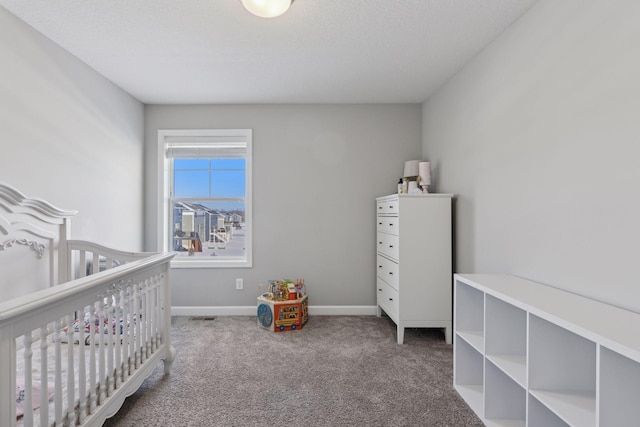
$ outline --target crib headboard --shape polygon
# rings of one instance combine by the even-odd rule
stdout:
[[[66,279],[67,259],[66,242],[70,237],[70,219],[78,212],[59,209],[41,199],[27,197],[16,189],[6,184],[0,183],[0,299],[4,301],[61,283]]]

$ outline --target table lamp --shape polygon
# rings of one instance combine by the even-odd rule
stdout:
[[[413,178],[415,179],[418,176],[419,172],[419,166],[420,160],[411,160],[405,162],[403,178]]]
[[[420,162],[418,166],[419,170],[420,185],[422,189],[423,194],[428,194],[428,187],[431,183],[431,177],[430,162]]]

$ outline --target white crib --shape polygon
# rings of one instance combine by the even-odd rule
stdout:
[[[165,373],[169,373],[175,354],[170,338],[170,294],[169,263],[174,254],[136,253],[113,250],[91,242],[70,240],[70,219],[76,212],[61,210],[42,200],[28,198],[14,188],[0,183],[0,426],[99,426],[118,411],[126,397],[138,389],[144,379],[151,374],[160,360],[164,361]]]

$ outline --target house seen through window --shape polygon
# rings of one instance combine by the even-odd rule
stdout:
[[[178,266],[226,266],[245,267],[251,265],[251,130],[202,130],[180,131],[158,131],[162,151],[164,194],[164,231],[163,240],[166,249],[177,253],[174,263]]]

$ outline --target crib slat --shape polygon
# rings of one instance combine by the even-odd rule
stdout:
[[[30,333],[24,335],[23,339],[24,347],[24,364],[25,368],[24,377],[25,384],[24,409],[24,427],[33,427],[33,413],[31,409],[33,406],[33,393],[32,366],[32,347],[31,349],[33,338],[31,331]]]
[[[99,254],[97,253],[93,253],[91,268],[91,274],[94,274],[99,272],[100,270],[99,258]]]
[[[95,302],[89,308],[89,335],[90,345],[89,377],[89,415],[95,412],[97,406],[96,361],[96,355],[95,351],[96,343],[95,331],[96,313]]]
[[[139,320],[141,325],[140,328],[140,335],[141,345],[140,349],[141,357],[141,363],[144,363],[147,357],[147,351],[146,340],[147,336],[146,321],[148,313],[147,312],[147,297],[148,299],[147,288],[148,281],[146,278],[141,284],[142,295],[141,296],[141,305],[142,303],[141,313],[137,320]]]
[[[148,337],[151,355],[155,352],[155,315],[155,301],[156,283],[154,278],[150,279],[149,302],[149,313],[148,317],[149,327],[148,325],[149,335]]]
[[[156,324],[156,311],[155,307],[156,303],[156,282],[155,277],[151,279],[151,288],[149,291],[149,344],[151,347],[151,354],[155,353],[156,349],[156,330],[155,332]]]
[[[80,250],[79,253],[79,266],[78,277],[85,277],[87,273],[87,263],[86,256],[87,252],[84,250]]]
[[[161,344],[161,334],[163,322],[162,311],[162,304],[161,306],[162,298],[162,278],[156,275],[156,290],[155,301],[154,305],[156,309],[155,310],[155,321],[156,319],[155,328],[156,333],[155,336],[155,344],[157,349]]]
[[[154,344],[156,351],[160,344],[160,330],[161,332],[163,322],[162,317],[161,302],[162,280],[158,276],[154,276],[155,284],[156,284],[154,298],[154,322],[155,320],[154,329]]]
[[[106,336],[106,345],[103,351],[106,351],[107,367],[107,395],[109,396],[113,394],[114,386],[113,382],[114,368],[114,356],[113,352],[114,344],[114,331],[113,327],[115,323],[113,298],[111,294],[106,300],[108,302],[108,306],[105,302],[107,319],[105,334]]]
[[[157,303],[157,282],[154,276],[152,279],[151,297],[150,295],[151,303],[150,301],[151,307],[150,320],[151,324],[150,329],[150,337],[151,351],[152,353],[156,351],[156,344],[157,322],[157,309],[156,311]]]
[[[130,373],[129,362],[129,345],[130,327],[131,319],[129,308],[130,304],[129,291],[130,286],[128,283],[123,290],[123,319],[125,319],[122,345],[123,365],[122,371],[123,381],[126,381]]]
[[[153,281],[150,279],[146,279],[146,294],[145,324],[146,328],[145,337],[145,345],[147,356],[147,358],[151,357],[153,351],[152,344],[152,333],[151,329],[152,325],[151,321],[152,317],[152,309],[151,301],[152,289]]]
[[[136,310],[135,321],[135,331],[134,335],[135,345],[135,349],[136,361],[135,366],[137,370],[140,367],[142,362],[141,347],[141,323],[140,318],[142,306],[141,297],[141,283],[137,283],[135,287],[135,304]]]
[[[86,375],[86,362],[85,355],[86,351],[85,340],[85,321],[87,310],[87,306],[80,311],[81,315],[78,319],[78,387],[79,409],[78,418],[79,424],[83,424],[87,414],[86,387],[87,382]]]
[[[15,395],[16,389],[16,378],[12,373],[16,371],[17,361],[15,356],[17,347],[16,340],[12,338],[10,325],[0,325],[0,425],[14,425],[16,417]]]
[[[133,283],[130,288],[131,292],[130,308],[131,320],[131,324],[129,340],[129,362],[130,376],[135,372],[136,366],[135,335],[135,330],[137,323],[137,295],[136,291],[137,285]]]
[[[56,426],[61,425],[62,421],[62,377],[61,354],[61,334],[60,336],[61,323],[59,319],[54,322],[54,383],[55,391],[54,402],[55,420]]]
[[[48,376],[41,374],[41,378],[40,382],[41,386],[40,407],[40,425],[44,426],[48,425],[49,416],[48,393]],[[40,354],[41,363],[40,372],[48,373],[48,344],[47,337],[48,333],[46,325],[40,328]]]
[[[106,392],[105,369],[106,371],[105,362],[104,325],[106,317],[104,302],[104,298],[100,298],[98,336],[98,365],[99,390],[98,405],[103,404],[106,398]]]
[[[74,342],[74,327],[73,327],[75,315],[68,315],[66,319],[67,327],[67,409],[68,425],[73,426],[75,425],[75,388],[74,351],[75,347]]]
[[[122,302],[121,293],[122,292],[120,288],[117,288],[115,295],[115,308],[116,314],[115,316],[116,320],[115,326],[116,328],[114,336],[115,342],[115,367],[114,388],[119,388],[120,386],[122,371],[121,344],[122,334],[122,330],[121,326],[119,322],[125,321],[121,319],[122,314],[122,310],[121,306]]]

